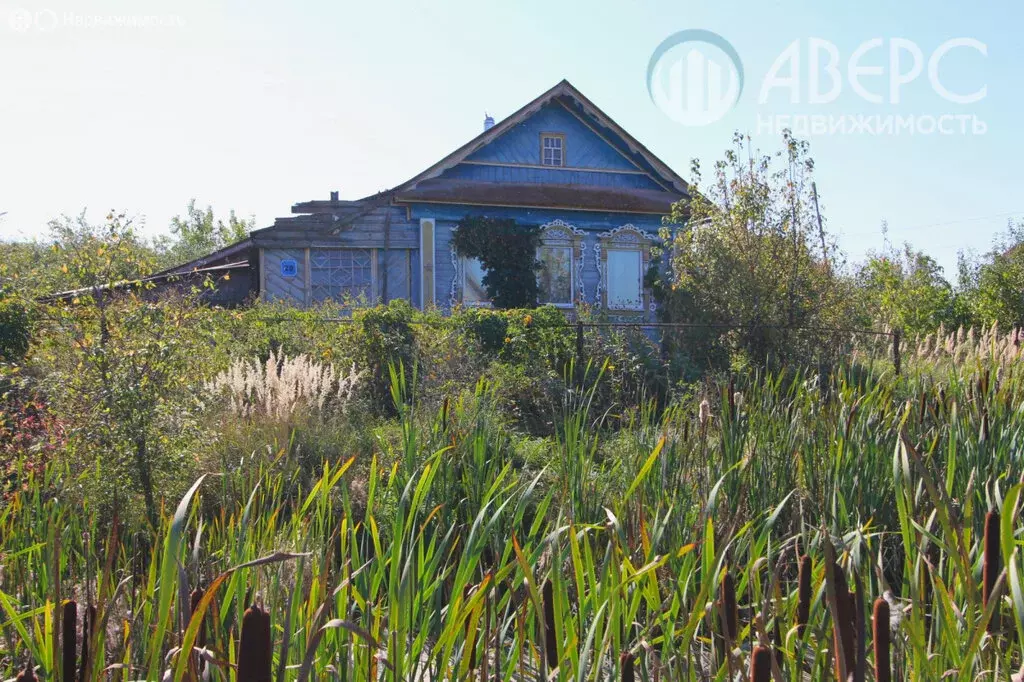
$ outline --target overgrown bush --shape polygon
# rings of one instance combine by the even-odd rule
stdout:
[[[30,340],[30,319],[26,306],[10,294],[5,294],[4,290],[0,287],[0,363],[19,363],[28,351]]]

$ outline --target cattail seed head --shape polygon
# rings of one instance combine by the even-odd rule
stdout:
[[[77,652],[76,648],[77,642],[77,603],[73,600],[66,600],[62,607],[62,662],[61,669],[62,673],[61,682],[74,682],[76,675]]]
[[[16,682],[37,682],[37,679],[35,675],[33,666],[31,661],[27,662],[25,668],[16,676]]]
[[[628,651],[623,651],[620,656],[620,668],[621,674],[620,676],[621,682],[635,682],[635,660],[633,655]]]
[[[983,559],[983,604],[987,608],[994,591],[997,579],[1002,569],[999,538],[1000,530],[1000,514],[996,511],[991,511],[986,514],[985,521]],[[987,630],[990,634],[998,631],[1000,623],[998,605],[988,624]]]
[[[270,614],[255,603],[243,615],[237,665],[237,682],[271,682],[272,647]]]
[[[553,585],[551,581],[547,580],[544,584],[542,590],[542,601],[544,621],[545,650],[548,664],[551,669],[557,668],[559,663],[558,656],[558,649],[555,626],[555,614]]]
[[[805,554],[800,559],[798,573],[798,595],[797,616],[798,636],[803,637],[808,622],[812,596],[812,573],[813,565],[811,557]]]
[[[706,425],[711,415],[711,411],[710,404],[706,398],[700,403],[699,414],[699,421],[702,427]]]
[[[771,669],[772,658],[770,650],[766,647],[762,646],[756,646],[753,651],[751,658],[751,663],[749,677],[750,682],[770,682],[772,670]]]
[[[834,587],[836,598],[837,613],[833,623],[833,633],[835,664],[838,680],[840,676],[840,656],[843,656],[845,668],[848,672],[852,672],[856,661],[854,632],[855,618],[853,603],[844,571],[837,562],[833,569],[835,580]]]
[[[721,592],[722,624],[724,633],[730,642],[734,642],[738,635],[738,609],[734,579],[730,573],[726,572],[721,584]]]
[[[875,676],[876,682],[891,682],[891,647],[890,624],[890,608],[888,603],[884,598],[878,597],[874,603],[872,620]]]

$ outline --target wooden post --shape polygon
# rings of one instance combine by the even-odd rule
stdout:
[[[897,376],[901,376],[901,351],[900,347],[901,341],[901,330],[897,328],[893,330],[893,344],[892,348],[895,373]]]
[[[576,371],[578,376],[582,377],[585,368],[584,359],[584,330],[582,322],[577,319],[576,330],[576,362],[577,366]]]

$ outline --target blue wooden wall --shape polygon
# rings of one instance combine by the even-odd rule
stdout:
[[[639,167],[616,150],[604,139],[576,116],[555,101],[542,108],[536,113],[467,158],[470,161],[510,164],[540,164],[540,134],[547,132],[565,134],[565,166],[572,168],[596,168],[609,170],[640,171]]]

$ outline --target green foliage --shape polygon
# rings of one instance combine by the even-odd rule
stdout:
[[[912,336],[930,333],[942,325],[949,326],[954,318],[954,290],[943,277],[942,270],[932,258],[906,244],[902,252],[891,249],[879,254],[872,254],[857,274],[858,288],[865,306],[869,324],[879,327],[900,328]]]
[[[539,292],[536,275],[540,265],[536,258],[540,238],[538,226],[517,225],[514,220],[472,216],[461,219],[452,235],[452,245],[460,256],[479,259],[485,271],[482,283],[487,290],[489,299],[496,308],[528,308],[537,306]]]
[[[153,525],[158,521],[158,491],[174,491],[189,444],[199,439],[195,415],[201,404],[192,383],[197,376],[195,370],[212,335],[206,324],[209,320],[192,296],[157,298],[138,279],[148,274],[151,262],[125,216],[110,214],[102,226],[69,221],[55,227],[64,275],[77,291],[46,305],[40,317],[46,320],[43,335],[28,362],[56,417],[67,425],[69,461],[74,471],[84,474],[99,498],[110,504],[119,497],[126,502],[136,495],[142,498],[146,516]],[[120,290],[108,289],[107,283],[135,282]]]
[[[0,363],[19,363],[29,349],[30,337],[30,321],[27,307],[13,296],[0,288]]]
[[[168,249],[164,259],[172,265],[188,262],[246,238],[255,227],[255,218],[239,219],[233,209],[230,213],[227,222],[214,218],[212,207],[207,206],[205,210],[197,207],[195,198],[189,201],[185,216],[176,216],[171,220],[170,229],[171,233],[176,239],[164,246]]]
[[[356,310],[353,319],[359,330],[358,340],[359,352],[356,361],[359,366],[367,369],[371,372],[372,395],[376,404],[382,407],[388,406],[390,402],[391,386],[389,367],[397,367],[408,373],[405,378],[411,383],[411,372],[415,369],[414,354],[415,340],[412,324],[416,311],[407,300],[392,300],[387,306]]]
[[[973,259],[961,254],[958,309],[961,321],[971,325],[990,327],[995,324],[1005,328],[1024,325],[1024,249],[1020,248],[1024,240],[1024,222],[1016,223],[1011,222],[1004,234],[997,236],[989,253],[982,259]]]
[[[723,160],[715,163],[712,183],[702,186],[700,166],[694,162],[692,200],[674,205],[661,236],[672,248],[672,279],[663,288],[664,314],[668,320],[718,325],[706,341],[757,363],[810,360],[819,349],[796,328],[844,323],[844,290],[835,274],[834,249],[829,246],[829,238],[818,226],[811,196],[812,161],[806,144],[785,133],[785,149],[773,155],[760,155],[750,148],[750,140],[738,134]],[[721,357],[710,346],[701,354],[706,358]]]

